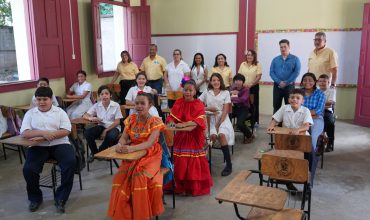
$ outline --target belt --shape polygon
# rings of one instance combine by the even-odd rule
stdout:
[[[162,78],[158,78],[160,79],[152,80],[147,80],[151,82],[156,82],[162,80]]]

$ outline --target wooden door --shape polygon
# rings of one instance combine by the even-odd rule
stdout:
[[[355,119],[356,124],[369,127],[370,125],[370,3],[366,3],[364,8],[363,21],[360,56],[360,60],[358,77],[357,90],[356,104]]]
[[[128,7],[126,15],[127,15],[127,20],[126,18],[127,23],[126,27],[127,27],[127,47],[130,54],[133,62],[134,62],[139,66],[144,58],[148,55],[148,47],[151,41],[151,37],[150,14],[150,6],[143,5],[139,7]]]

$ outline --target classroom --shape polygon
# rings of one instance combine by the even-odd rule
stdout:
[[[0,184],[0,219],[287,219],[369,219],[369,195],[370,121],[370,45],[370,2],[365,0],[113,0],[2,0],[0,4]],[[328,72],[316,72],[319,51],[327,52]],[[252,79],[248,75],[251,68],[255,72]]]

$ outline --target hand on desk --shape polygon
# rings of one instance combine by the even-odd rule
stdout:
[[[267,132],[270,132],[275,131],[275,126],[271,126],[267,128]]]
[[[89,117],[88,120],[92,122],[101,122],[102,120],[102,119],[95,117]]]
[[[45,141],[47,140],[43,137],[32,137],[34,138],[30,138],[29,140],[34,141]]]
[[[115,149],[117,153],[130,153],[135,151],[134,148],[128,145],[122,145],[121,143],[117,143],[119,144],[115,145]]]
[[[58,137],[53,133],[55,132],[44,131],[43,136],[44,139],[50,142],[56,139]]]
[[[296,128],[293,128],[289,130],[289,134],[297,135],[300,134],[300,130]]]

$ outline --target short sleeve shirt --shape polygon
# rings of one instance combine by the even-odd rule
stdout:
[[[106,110],[101,101],[99,101],[99,102],[93,105],[87,112],[88,114],[98,118],[102,120],[99,124],[107,128],[113,124],[116,119],[120,119],[123,118],[119,104],[111,100]],[[120,130],[120,126],[115,127],[119,130]]]
[[[148,78],[148,80],[157,80],[163,77],[163,72],[164,72],[167,65],[167,64],[164,58],[158,55],[157,54],[153,60],[149,57],[149,56],[145,58],[144,59],[140,67],[140,70],[144,71],[146,74]]]
[[[135,80],[135,77],[136,75],[139,71],[137,65],[133,62],[127,63],[129,64],[125,64],[121,62],[119,62],[117,66],[117,70],[116,70],[120,75],[122,80]]]
[[[33,108],[26,112],[22,124],[20,131],[22,135],[22,133],[27,130],[56,131],[62,129],[66,130],[71,131],[71,123],[66,112],[60,108],[52,105],[51,109],[46,112],[41,112],[37,107]],[[45,141],[37,145],[39,146],[52,146],[62,144],[70,144],[67,136],[61,138],[53,140],[54,141],[49,142]]]
[[[325,47],[325,48],[318,50],[318,52],[315,48],[310,54],[308,61],[308,68],[309,72],[314,73],[317,79],[322,74],[327,74],[331,81],[332,75],[331,71],[329,70],[335,67],[338,67],[338,57],[335,51],[329,48]]]
[[[244,87],[245,86],[251,86],[255,79],[256,79],[257,75],[262,75],[261,65],[258,62],[257,65],[252,65],[248,66],[247,62],[243,62],[240,66],[238,73],[244,75],[245,79]]]
[[[142,91],[146,93],[150,93],[152,92],[152,88],[149,86],[144,86],[144,89],[142,90],[139,89],[138,86],[133,86],[135,87],[131,87],[128,92],[125,98],[125,100],[131,101],[135,101],[137,95],[139,91]]]
[[[233,75],[232,71],[230,67],[225,66],[223,70],[222,70],[218,67],[213,67],[211,72],[213,73],[211,74],[216,73],[220,73],[223,79],[224,83],[226,87],[230,87],[231,86],[230,83],[230,79],[232,79]]]
[[[222,111],[224,104],[232,103],[231,102],[231,100],[229,91],[225,90],[221,90],[219,94],[215,95],[213,90],[209,90],[204,92],[203,92],[199,98],[207,107],[216,107],[217,111]]]
[[[286,105],[284,105],[271,117],[278,122],[282,122],[282,126],[288,128],[299,128],[303,126],[306,123],[313,125],[313,121],[309,109],[303,106],[301,106],[295,113],[290,104]]]
[[[92,85],[86,81],[80,85],[78,82],[74,83],[70,89],[70,91],[74,92],[74,93],[79,96],[84,94],[83,93],[87,91],[89,92],[82,101],[85,102],[91,102],[90,97],[91,95]]]
[[[175,66],[174,62],[169,63],[166,68],[166,70],[168,74],[168,78],[170,86],[173,91],[177,91],[180,88],[182,79],[183,78],[185,73],[189,73],[190,71],[188,64],[181,60],[179,64],[175,67]]]
[[[328,88],[327,90],[323,91],[326,97],[326,102],[330,101],[335,102],[336,102],[336,90],[332,88]],[[334,110],[331,108],[326,109],[332,112]]]

